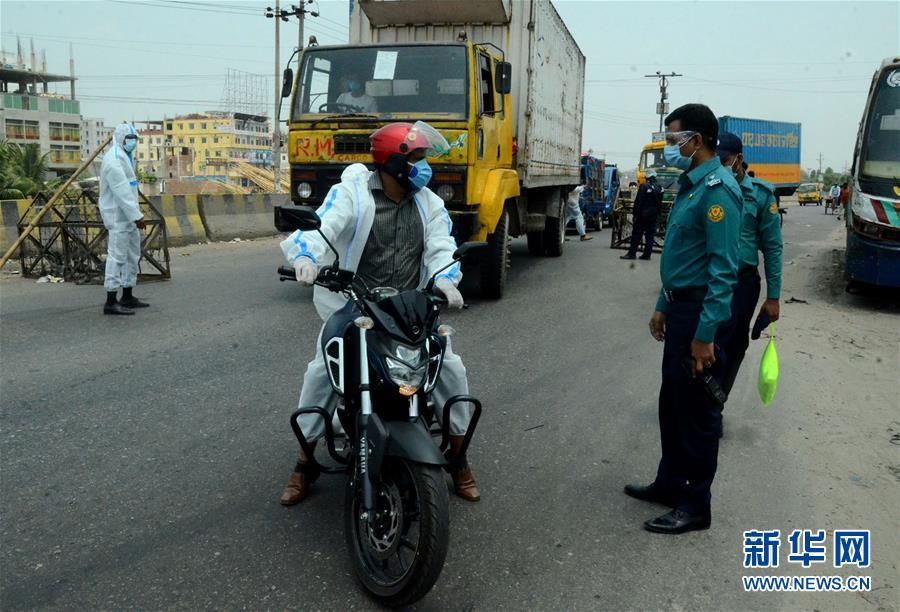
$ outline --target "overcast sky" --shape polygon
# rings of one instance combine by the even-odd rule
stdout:
[[[696,100],[707,104],[718,114],[801,122],[803,167],[817,167],[820,152],[826,165],[839,169],[849,164],[858,123],[872,73],[884,57],[900,54],[900,2],[614,2],[555,0],[555,4],[587,57],[586,111],[583,147],[628,167],[635,166],[640,149],[659,122],[654,109],[659,96],[657,80],[642,76],[657,71],[683,73],[670,84],[671,107]],[[228,70],[266,76],[265,87],[252,77],[237,80],[272,99],[274,64],[274,20],[265,18],[263,9],[275,2],[180,0],[27,1],[1,0],[0,28],[7,61],[14,61],[18,33],[27,59],[32,38],[38,54],[45,48],[49,72],[68,73],[69,42],[74,47],[78,96],[84,117],[101,117],[111,124],[124,120],[143,120],[222,107]],[[307,20],[307,34],[315,34],[321,44],[347,42],[348,0],[319,0],[320,17]],[[282,64],[297,44],[297,21],[282,27]]]

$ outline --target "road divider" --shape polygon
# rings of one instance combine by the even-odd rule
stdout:
[[[199,200],[201,196],[195,195],[178,196],[168,195],[161,195],[148,198],[159,211],[165,220],[168,242],[169,246],[183,246],[207,241],[207,233],[201,217]]]
[[[274,207],[289,204],[288,194],[252,194],[248,195],[222,194],[221,195],[199,195],[200,212],[209,240],[216,241],[265,237],[274,235],[278,233],[273,224],[274,214]]]
[[[235,238],[249,239],[276,235],[278,231],[274,228],[274,207],[291,203],[288,194],[219,194],[215,195],[193,195],[177,196],[169,195],[151,196],[147,198],[164,217],[169,246],[177,247],[209,241],[231,240]],[[0,200],[0,252],[5,252],[18,238],[18,223],[30,205],[30,199],[16,200]]]
[[[30,204],[30,200],[24,199],[19,200],[0,200],[0,218],[2,218],[2,231],[0,231],[0,253],[5,253],[7,249],[15,243],[19,235],[17,224],[19,220],[24,214]],[[16,253],[18,256],[18,249]]]

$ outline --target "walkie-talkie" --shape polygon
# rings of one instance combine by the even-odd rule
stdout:
[[[705,369],[698,377],[702,383],[707,394],[720,405],[724,405],[727,400],[727,395],[713,376]],[[688,373],[693,377],[693,369],[694,361],[692,355],[687,355],[684,360],[683,364]]]

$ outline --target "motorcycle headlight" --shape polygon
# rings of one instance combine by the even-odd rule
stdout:
[[[418,389],[423,385],[427,371],[428,356],[424,348],[406,346],[398,343],[394,348],[392,356],[386,356],[385,360],[389,377],[397,386]]]

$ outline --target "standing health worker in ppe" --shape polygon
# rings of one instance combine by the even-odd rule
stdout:
[[[137,180],[134,168],[133,154],[138,141],[138,134],[132,125],[123,123],[115,129],[112,145],[103,157],[101,167],[99,208],[105,226],[108,232],[108,247],[104,286],[107,292],[107,298],[103,312],[109,315],[133,315],[135,309],[150,305],[133,296],[132,291],[137,281],[138,266],[141,254],[141,231],[145,226],[138,202]],[[122,300],[117,299],[118,291],[122,288]]]

